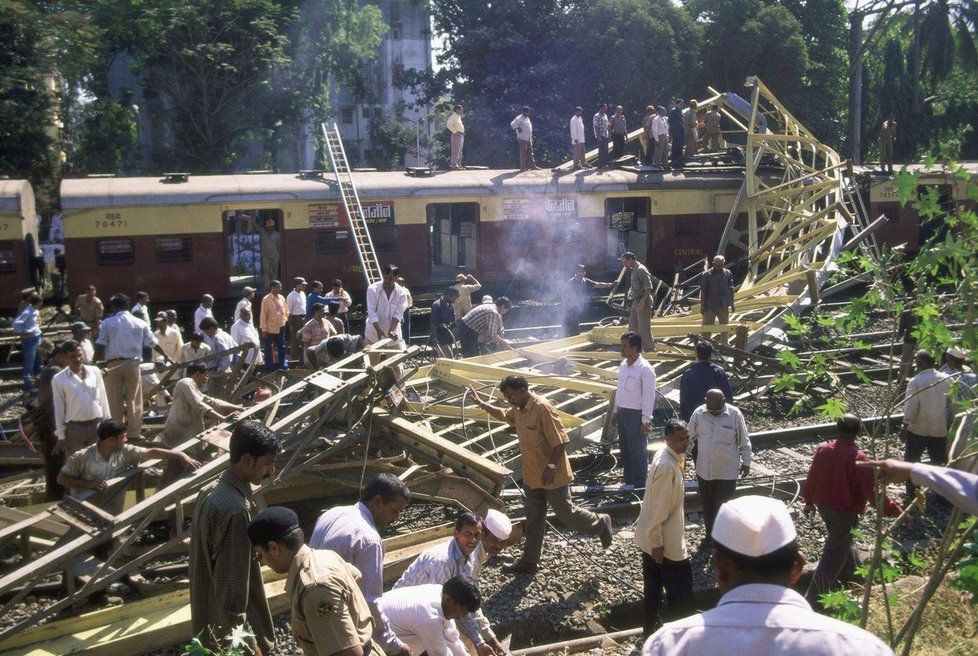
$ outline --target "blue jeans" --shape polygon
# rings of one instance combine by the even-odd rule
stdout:
[[[22,339],[22,365],[23,391],[28,394],[36,392],[37,388],[34,379],[41,371],[42,362],[38,349],[41,337],[38,336]]]
[[[267,333],[264,342],[264,349],[265,367],[267,372],[271,372],[280,369],[288,369],[288,362],[286,357],[285,338],[286,327],[284,325],[278,333]],[[272,349],[274,345],[276,358],[273,358]]]
[[[624,471],[624,483],[640,489],[645,486],[649,466],[647,437],[641,433],[642,413],[640,409],[618,408],[617,413],[617,425],[621,460]]]

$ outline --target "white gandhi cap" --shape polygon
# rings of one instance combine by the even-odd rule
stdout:
[[[946,354],[954,358],[961,360],[967,359],[968,355],[966,351],[961,347],[956,345],[952,345],[946,350]]]
[[[718,544],[736,553],[750,557],[760,557],[771,553],[787,545],[797,538],[796,530],[788,510],[783,502],[769,497],[755,496],[742,496],[726,502],[720,508],[713,526],[712,539]]]
[[[503,513],[494,509],[489,509],[485,516],[484,526],[492,535],[501,540],[508,539],[512,531],[512,524],[510,519]]]

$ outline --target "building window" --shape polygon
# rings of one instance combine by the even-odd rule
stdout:
[[[341,123],[347,125],[353,124],[354,120],[354,108],[350,107],[342,107],[340,110]]]
[[[390,31],[392,40],[401,40],[401,22],[393,22],[390,27]]]
[[[172,262],[185,262],[192,261],[193,257],[192,246],[192,239],[189,237],[162,237],[156,239],[156,254],[157,262],[163,263]]]
[[[99,240],[96,245],[97,251],[97,264],[102,265],[119,265],[130,264],[134,263],[133,239],[111,239],[109,240]]]

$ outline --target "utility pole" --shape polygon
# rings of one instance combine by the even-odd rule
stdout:
[[[850,133],[850,156],[854,164],[861,164],[861,152],[862,132],[861,128],[862,110],[863,44],[863,25],[864,15],[859,11],[855,11],[850,14],[850,52],[851,56],[850,75]]]

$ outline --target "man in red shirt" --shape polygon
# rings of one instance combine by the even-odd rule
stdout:
[[[828,530],[822,555],[805,597],[814,609],[819,596],[832,590],[840,578],[846,580],[851,576],[858,560],[851,531],[858,526],[860,516],[865,513],[868,504],[876,507],[878,491],[871,470],[854,466],[856,462],[868,460],[867,455],[856,447],[855,440],[862,430],[861,418],[853,414],[847,414],[837,420],[837,436],[835,441],[820,445],[811,464],[804,487],[805,514],[809,515],[817,509]],[[886,497],[884,503],[887,516],[898,516],[902,511],[896,503]]]

